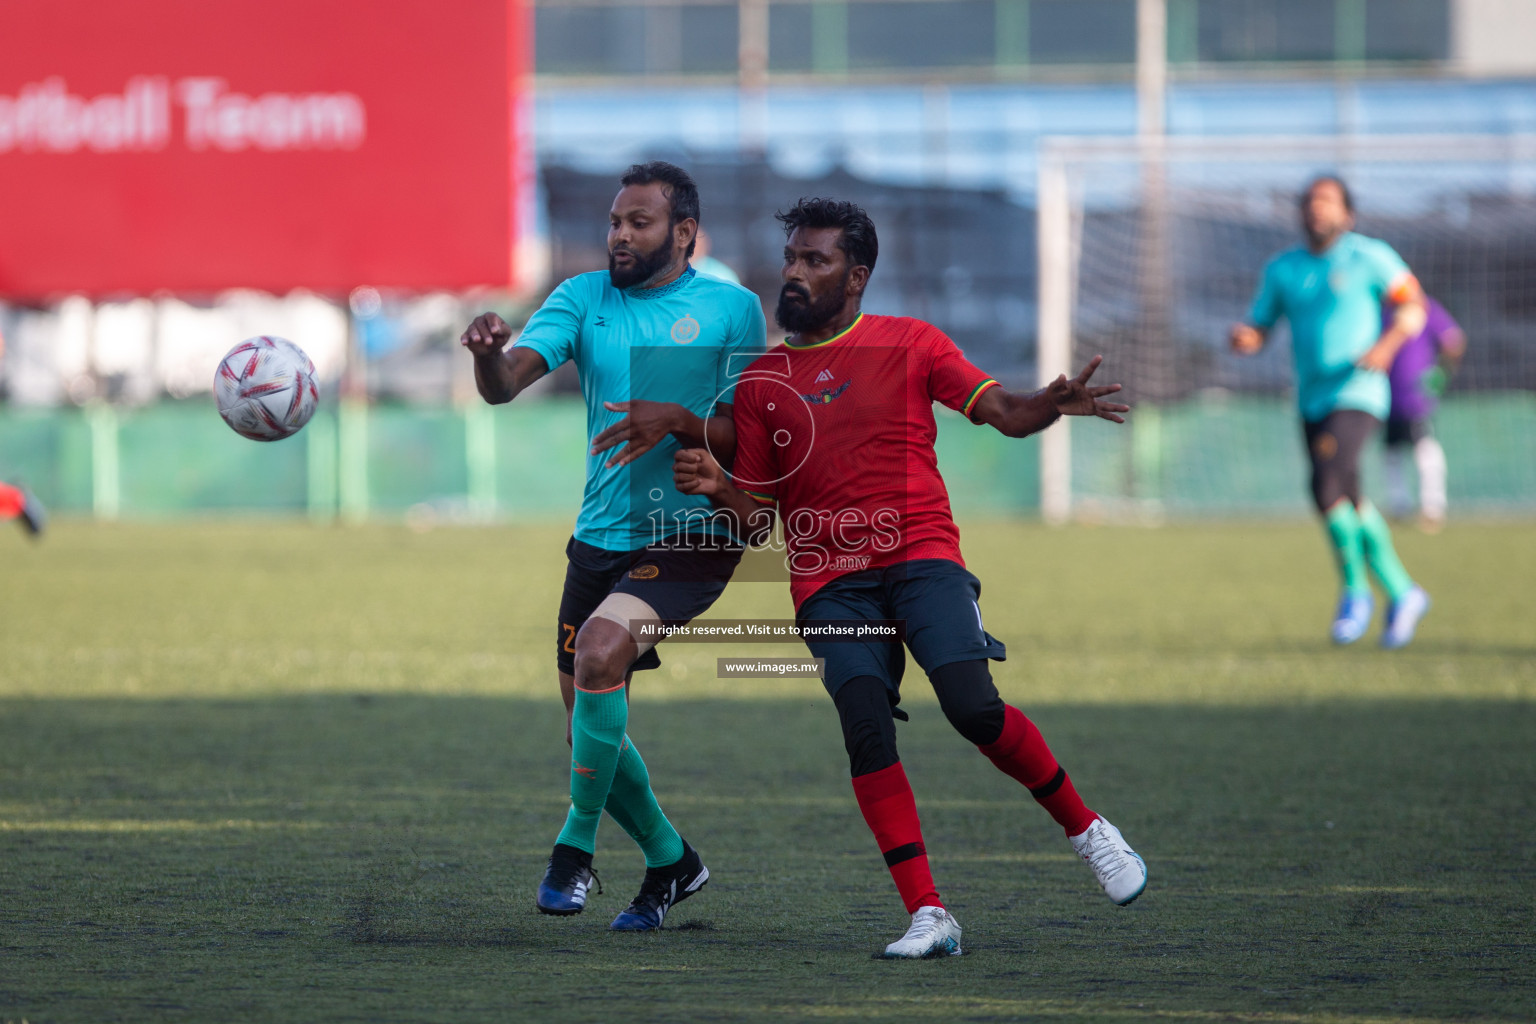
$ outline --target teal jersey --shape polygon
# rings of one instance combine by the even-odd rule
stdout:
[[[1355,364],[1381,336],[1381,309],[1394,283],[1410,272],[1405,262],[1386,242],[1347,232],[1320,256],[1301,246],[1277,255],[1267,264],[1248,316],[1249,323],[1267,331],[1283,316],[1289,321],[1300,411],[1304,420],[1317,422],[1336,409],[1360,410],[1385,420],[1392,402],[1388,374],[1360,369]]]
[[[577,275],[560,284],[527,323],[515,344],[538,351],[552,370],[569,360],[575,360],[586,405],[588,440],[629,414],[605,409],[603,404],[634,399],[676,403],[704,418],[713,414],[717,403],[732,403],[736,378],[765,349],[766,325],[758,297],[743,287],[699,275],[690,268],[676,281],[655,289],[612,287],[607,271]],[[578,540],[609,551],[632,551],[664,539],[688,525],[691,511],[695,530],[711,509],[707,497],[681,495],[673,485],[673,455],[682,445],[670,435],[628,466],[604,468],[622,447],[587,456],[585,492],[574,532]]]

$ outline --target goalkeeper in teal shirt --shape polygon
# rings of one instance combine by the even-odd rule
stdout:
[[[1386,520],[1360,490],[1359,455],[1388,414],[1392,400],[1388,374],[1398,350],[1425,327],[1423,291],[1404,261],[1387,243],[1354,233],[1354,205],[1346,184],[1334,176],[1314,179],[1301,198],[1301,221],[1308,243],[1275,256],[1266,267],[1246,321],[1231,328],[1230,345],[1239,355],[1259,352],[1272,328],[1283,315],[1290,325],[1299,406],[1311,465],[1311,490],[1316,507],[1324,519],[1342,579],[1343,591],[1330,633],[1335,642],[1349,645],[1362,637],[1370,625],[1374,604],[1367,571],[1374,575],[1389,598],[1381,645],[1393,649],[1408,645],[1431,602],[1424,590],[1413,581],[1396,554]],[[1391,310],[1383,330],[1383,306]]]
[[[585,909],[599,821],[605,810],[642,849],[647,868],[639,893],[609,927],[626,932],[658,930],[671,906],[700,890],[710,876],[701,858],[661,812],[646,767],[628,733],[628,686],[633,672],[658,667],[658,627],[689,622],[719,598],[742,556],[742,546],[701,496],[684,496],[673,486],[673,454],[681,447],[706,447],[724,462],[735,455],[734,380],[762,352],[767,332],[758,297],[740,286],[698,275],[688,264],[698,229],[700,197],[691,176],[672,164],[658,161],[629,168],[609,213],[609,270],[571,277],[556,288],[509,348],[511,328],[493,312],[476,317],[460,340],[474,357],[477,385],[486,402],[501,404],[569,359],[576,363],[586,404],[589,445],[583,502],[567,552],[568,564],[555,635],[556,659],[571,744],[570,807],[537,893],[536,908],[545,914],[574,915]]]

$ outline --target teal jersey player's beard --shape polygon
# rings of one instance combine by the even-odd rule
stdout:
[[[627,246],[616,247],[609,252],[609,271],[610,283],[616,288],[622,289],[648,284],[675,262],[675,255],[669,239],[647,254]],[[633,257],[633,266],[622,270],[617,266],[616,257],[617,252],[624,252]]]

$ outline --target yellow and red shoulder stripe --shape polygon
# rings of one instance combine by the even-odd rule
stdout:
[[[970,417],[975,405],[983,393],[989,388],[998,385],[998,381],[990,377],[978,383],[970,394],[963,406],[962,411],[963,415]]]
[[[750,497],[760,503],[770,505],[776,504],[777,499],[774,495],[762,492],[753,491],[745,488],[740,489]]]

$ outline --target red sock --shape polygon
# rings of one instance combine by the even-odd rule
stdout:
[[[0,518],[13,518],[20,515],[25,502],[23,492],[18,488],[0,483]]]
[[[884,769],[852,779],[853,788],[862,813],[876,840],[908,912],[912,913],[922,906],[943,906],[932,877],[923,841],[913,793],[902,766],[899,762]]]
[[[1081,834],[1098,816],[1084,805],[1071,780],[1057,762],[1036,726],[1017,708],[1006,705],[1003,731],[995,742],[977,747],[1000,769],[1024,785],[1069,836]]]

